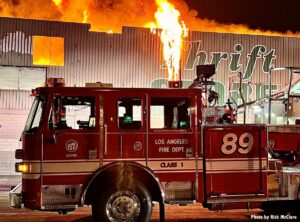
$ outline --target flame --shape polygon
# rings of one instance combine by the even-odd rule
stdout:
[[[99,31],[106,32],[111,29],[113,33],[118,33],[122,32],[122,26],[145,27],[153,28],[153,24],[157,24],[154,15],[160,3],[167,2],[167,0],[156,0],[156,2],[152,0],[64,0],[19,0],[15,1],[9,0],[0,0],[0,16],[47,20],[62,21],[66,22],[91,23],[91,31]],[[247,25],[239,24],[222,24],[212,20],[202,19],[197,17],[197,11],[190,9],[184,0],[169,0],[180,13],[180,17],[185,23],[189,30],[197,31],[226,33],[245,34],[292,37],[300,37],[300,33],[294,33],[289,31],[284,33],[271,31],[250,29]]]
[[[7,17],[12,17],[36,19],[83,23],[84,22],[90,23],[92,31],[101,31],[106,32],[111,29],[113,33],[122,32],[122,26],[145,27],[151,27],[151,23],[156,23],[154,15],[157,10],[157,6],[164,2],[169,2],[166,0],[156,0],[156,2],[152,0],[64,0],[19,0],[15,1],[9,0],[0,0],[0,16]],[[197,11],[190,9],[184,0],[169,0],[180,13],[181,18],[185,23],[189,30],[197,31],[214,32],[242,34],[264,35],[271,36],[300,37],[300,33],[293,33],[289,31],[284,33],[271,31],[259,30],[254,30],[242,24],[221,24],[212,20],[202,19],[197,17]]]
[[[83,18],[82,22],[84,23],[88,23],[89,19],[89,15],[87,10],[84,10],[83,13]]]
[[[158,9],[155,15],[156,22],[155,27],[162,28],[161,36],[161,40],[163,43],[163,50],[164,60],[168,70],[168,79],[174,81],[180,80],[179,72],[180,68],[181,51],[183,40],[183,38],[187,36],[187,30],[184,22],[179,23],[180,12],[170,3],[166,0],[156,0],[156,4],[158,5]],[[151,25],[153,28],[153,22]]]
[[[62,2],[62,0],[52,0],[52,1],[56,6],[60,6]]]
[[[141,27],[145,27],[150,28],[152,32],[156,32],[158,28],[162,29],[161,36],[163,43],[164,58],[170,80],[179,80],[180,56],[183,38],[187,32],[186,26],[190,30],[196,31],[258,35],[292,37],[300,37],[300,33],[293,33],[289,31],[284,33],[271,31],[259,30],[250,29],[247,25],[239,24],[221,24],[213,20],[203,19],[198,18],[197,11],[190,9],[184,0],[110,0],[19,0],[15,1],[9,0],[0,0],[0,16],[59,21],[70,22],[87,23],[91,24],[91,30],[105,32],[109,34],[122,32],[122,26]],[[185,23],[180,23],[179,19],[185,21]]]

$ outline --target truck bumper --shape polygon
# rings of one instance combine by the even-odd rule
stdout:
[[[9,194],[10,202],[10,207],[15,208],[16,208],[20,209],[22,205],[22,192],[21,194],[22,188],[22,184],[20,184],[22,183],[18,184],[15,188],[11,190]]]

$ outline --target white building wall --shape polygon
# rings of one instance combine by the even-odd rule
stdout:
[[[1,124],[0,131],[0,175],[18,175],[15,171],[14,164],[17,160],[15,158],[15,151],[17,148],[21,148],[20,136],[25,124],[29,110],[16,110],[0,109],[0,126]]]

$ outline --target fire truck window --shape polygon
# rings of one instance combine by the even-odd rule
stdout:
[[[32,131],[38,128],[39,125],[41,120],[43,108],[43,101],[40,97],[36,97],[31,108],[27,121],[25,127],[25,131]]]
[[[164,98],[158,97],[160,98],[151,98],[150,115],[150,129],[175,129],[190,128],[190,114],[191,104],[189,98]]]
[[[67,96],[65,97],[55,97],[54,100],[51,115],[49,119],[49,128],[66,129],[79,129],[94,128],[96,123],[95,118],[95,97],[72,97]]]
[[[118,100],[118,127],[121,129],[137,129],[141,128],[142,124],[142,103],[141,99],[129,98],[123,98]]]

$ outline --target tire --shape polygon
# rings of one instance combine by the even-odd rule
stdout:
[[[145,186],[138,181],[134,180],[131,184],[127,183],[120,184],[119,186],[107,187],[107,189],[104,189],[103,195],[99,198],[98,202],[92,203],[92,211],[93,217],[95,222],[145,222],[150,221],[151,216],[152,212],[152,202],[151,197],[148,191]]]

